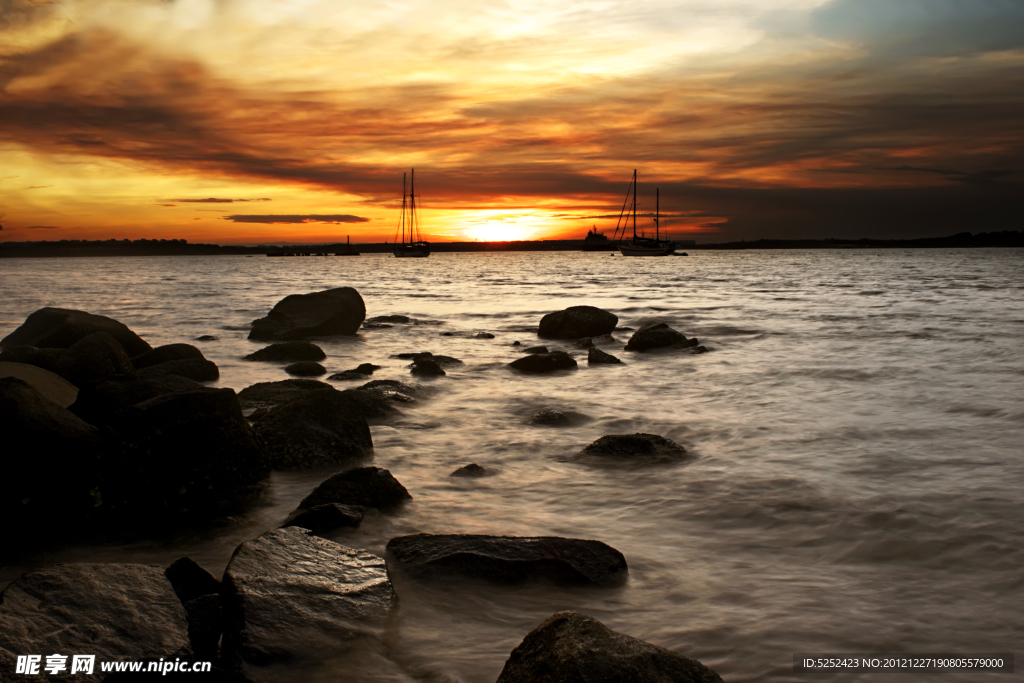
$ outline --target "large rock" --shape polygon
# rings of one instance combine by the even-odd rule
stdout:
[[[610,334],[616,327],[618,320],[616,315],[598,308],[590,306],[574,306],[561,311],[551,313],[542,317],[537,334],[542,338],[559,339],[575,339]]]
[[[411,374],[423,377],[433,377],[446,375],[446,373],[436,361],[432,358],[418,358],[413,361],[411,368]]]
[[[311,377],[322,376],[328,372],[321,364],[314,361],[299,361],[288,365],[284,367],[284,371],[291,375],[299,377]]]
[[[28,364],[12,362],[0,362],[0,377],[15,377],[27,383],[48,399],[65,408],[71,406],[77,399],[79,392],[78,388],[59,375],[43,368]]]
[[[359,402],[346,392],[340,392],[328,386],[327,389],[304,392],[292,400],[272,408],[256,423],[256,430],[267,445],[271,466],[276,469],[298,469],[340,463],[361,458],[369,454],[373,447],[370,431]]]
[[[14,655],[39,654],[44,657],[56,653],[67,655],[67,669],[52,680],[92,683],[100,678],[100,662],[186,657],[191,654],[186,613],[160,567],[135,564],[62,564],[22,575],[4,590],[0,607],[0,652]],[[97,655],[93,675],[71,674],[71,654]],[[0,676],[5,681],[26,678],[6,669]]]
[[[625,350],[642,352],[654,349],[665,348],[689,348],[699,346],[696,338],[688,339],[681,333],[664,323],[651,323],[642,326],[635,332],[625,346]]]
[[[134,367],[140,369],[171,361],[194,359],[204,359],[202,352],[195,346],[183,343],[175,343],[158,347],[132,360]]]
[[[111,380],[92,386],[83,388],[78,394],[75,403],[70,406],[71,411],[90,424],[99,425],[108,424],[116,413],[123,409],[162,395],[203,388],[198,382],[172,374],[149,377],[129,378]]]
[[[268,532],[238,546],[224,573],[224,592],[227,621],[221,653],[229,666],[242,669],[251,678],[259,678],[259,668],[282,661],[309,658],[378,643],[395,597],[382,559],[365,551],[349,548],[312,535],[297,526]]]
[[[189,358],[168,361],[147,367],[139,371],[140,377],[158,377],[172,375],[186,378],[196,382],[209,382],[219,380],[219,370],[215,363],[205,358]]]
[[[568,354],[562,351],[554,351],[549,353],[537,353],[524,356],[510,363],[509,366],[521,372],[532,374],[547,374],[561,370],[577,369],[577,362]]]
[[[580,451],[578,457],[594,457],[610,459],[640,460],[648,462],[655,461],[671,461],[684,459],[688,456],[687,451],[683,447],[664,437],[652,434],[637,433],[622,435],[607,435],[600,438]]]
[[[496,683],[535,683],[542,681],[553,683],[723,683],[719,675],[699,662],[666,649],[611,630],[595,619],[577,612],[567,611],[554,614],[527,635],[519,646],[513,650]]]
[[[132,362],[118,341],[107,332],[97,332],[84,337],[60,353],[53,371],[79,388],[96,384],[111,378],[122,377],[133,377],[135,372]]]
[[[290,379],[272,382],[263,382],[252,385],[240,391],[238,395],[238,399],[242,409],[263,408],[268,408],[285,403],[301,396],[306,392],[334,388],[329,384],[318,380],[302,379]]]
[[[352,287],[344,287],[314,293],[290,295],[278,302],[266,317],[253,322],[248,339],[271,341],[295,340],[313,336],[351,335],[356,333],[365,317],[365,305],[359,293]]]
[[[322,348],[310,342],[302,341],[289,341],[276,343],[258,350],[244,357],[245,360],[254,361],[280,361],[284,362],[317,361],[326,359],[326,355]]]
[[[113,319],[76,310],[47,307],[32,313],[19,328],[0,341],[0,346],[4,347],[24,345],[46,348],[68,348],[83,338],[96,332],[106,332],[115,338],[131,358],[151,350],[151,346],[123,324]]]
[[[170,520],[184,515],[224,512],[251,498],[269,473],[268,459],[263,444],[243,416],[233,389],[200,388],[156,397],[122,410],[112,419],[111,428],[125,445],[118,461],[110,470],[107,481],[100,490],[105,508],[123,511],[144,511]]]
[[[412,497],[388,470],[375,467],[360,467],[337,473],[323,482],[299,504],[299,508],[306,509],[325,504],[332,503],[354,506],[370,507],[385,510],[393,509]]]
[[[444,577],[455,573],[502,583],[517,583],[535,578],[543,578],[567,585],[594,585],[608,587],[621,585],[627,577],[627,562],[620,552],[600,541],[554,537],[507,537],[476,535],[441,535],[417,534],[394,538],[386,544],[388,553],[401,568],[413,575],[424,577],[439,576]]]

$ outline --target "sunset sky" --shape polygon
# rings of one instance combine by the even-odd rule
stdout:
[[[524,0],[341,1],[333,0],[0,0],[0,241],[130,238],[185,238],[191,242],[248,243],[392,240],[397,222],[403,174],[415,166],[424,235],[429,241],[581,238],[593,224],[611,236],[634,167],[640,177],[641,211],[653,210],[654,188],[660,188],[662,221],[673,237],[707,242],[766,237],[915,237],[1024,228],[1024,3],[1017,0]]]

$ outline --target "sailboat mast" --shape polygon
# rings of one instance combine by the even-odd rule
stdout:
[[[407,175],[403,172],[403,183],[402,206],[402,210],[400,219],[401,237],[402,244],[405,244],[405,232],[406,210],[406,203]]]
[[[415,172],[413,168],[411,171],[410,192],[410,243],[418,240],[415,233],[416,231],[416,216],[415,201],[414,182]]]
[[[655,218],[656,232],[656,240],[660,240],[660,223],[659,219],[660,215],[660,209],[659,205],[660,201],[660,188],[656,188],[656,214]]]
[[[637,172],[634,168],[633,185],[633,238],[635,243],[637,237],[636,230],[636,198],[637,190],[636,186],[637,182]]]

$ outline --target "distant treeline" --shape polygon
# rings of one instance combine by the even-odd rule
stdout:
[[[344,253],[349,246],[345,243],[309,245],[274,245],[240,246],[208,244],[190,244],[184,239],[162,239],[112,240],[77,240],[10,242],[0,242],[0,257],[150,256],[155,255],[246,255],[283,254],[310,255]],[[867,248],[945,248],[1024,247],[1024,233],[1017,230],[974,234],[966,232],[946,237],[905,240],[889,240],[865,239],[780,240],[764,239],[751,241],[699,244],[680,240],[680,248],[691,249],[844,249]],[[551,251],[572,251],[582,249],[585,240],[543,240],[539,241],[472,242],[435,242],[430,244],[432,252]],[[387,243],[352,243],[351,250],[363,253],[389,253],[395,245]]]

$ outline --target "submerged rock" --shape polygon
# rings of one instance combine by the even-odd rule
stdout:
[[[382,418],[394,412],[397,404],[414,403],[416,400],[411,394],[416,392],[416,388],[395,380],[376,380],[367,383],[356,389],[349,389],[342,392],[352,397],[359,406],[366,419]]]
[[[625,350],[642,352],[654,349],[667,348],[688,348],[698,346],[697,338],[688,339],[681,333],[675,330],[664,323],[652,323],[640,327],[632,336],[625,347]]]
[[[548,314],[541,319],[538,331],[538,335],[543,338],[556,339],[578,339],[584,337],[591,337],[610,333],[614,330],[618,320],[617,316],[607,311],[591,306],[574,306],[561,311]]]
[[[304,341],[281,342],[265,347],[245,356],[244,360],[255,361],[279,361],[284,362],[317,361],[326,359],[326,355],[322,348],[310,342]]]
[[[306,392],[325,389],[333,389],[331,385],[321,381],[306,379],[290,379],[278,381],[257,383],[241,390],[237,396],[242,409],[269,407],[285,403],[302,395]]]
[[[111,335],[131,358],[151,351],[151,346],[122,323],[111,318],[76,310],[47,307],[32,313],[23,324],[0,341],[0,347],[24,345],[45,348],[68,348],[88,335],[98,332],[104,332]]]
[[[394,358],[409,360],[414,360],[420,358],[429,358],[434,355],[430,352],[404,352],[402,353],[394,354]]]
[[[411,368],[411,373],[417,376],[430,377],[443,376],[447,374],[433,358],[415,358]]]
[[[482,333],[477,333],[473,335],[473,339],[491,339],[496,338],[494,334],[486,332],[480,332]]]
[[[377,508],[383,510],[389,510],[413,498],[388,470],[375,467],[362,467],[348,470],[335,474],[323,482],[299,504],[299,508],[306,509],[329,503]]]
[[[365,318],[365,305],[359,293],[351,287],[343,287],[314,293],[289,295],[275,305],[265,318],[254,321],[248,339],[275,341],[294,340],[314,336],[354,335]]]
[[[630,435],[607,435],[600,438],[579,452],[578,456],[652,461],[653,460],[679,460],[688,457],[687,451],[683,447],[664,437],[652,434],[637,433]]]
[[[309,529],[314,533],[318,533],[342,527],[358,527],[364,517],[363,507],[331,503],[319,505],[306,509],[297,509],[287,518],[282,527],[294,526]]]
[[[588,364],[592,365],[597,364],[622,364],[621,360],[613,355],[607,353],[595,347],[590,347],[588,354]]]
[[[134,367],[140,369],[156,365],[170,361],[194,359],[204,359],[202,352],[196,347],[189,344],[178,343],[160,346],[132,360]]]
[[[485,476],[490,472],[485,468],[480,466],[473,462],[472,464],[466,465],[452,472],[449,476],[456,477],[481,477]]]
[[[554,614],[527,635],[519,646],[513,650],[496,683],[535,683],[539,681],[572,683],[723,683],[719,675],[699,662],[666,649],[611,630],[595,619],[577,612],[567,611]]]
[[[377,370],[382,368],[382,366],[368,363],[364,363],[355,368],[331,375],[328,380],[365,380],[367,376],[371,375]]]
[[[40,654],[46,656],[54,653],[97,655],[93,675],[71,674],[71,657],[67,659],[68,669],[55,678],[78,683],[92,683],[100,673],[99,662],[185,657],[191,655],[186,612],[160,567],[145,564],[60,564],[22,575],[3,590],[0,608],[0,657],[5,651],[11,655]],[[15,680],[13,670],[3,672],[3,680]]]
[[[284,371],[289,374],[302,377],[320,376],[327,373],[327,370],[319,363],[312,361],[302,361],[293,363],[284,367]]]
[[[561,370],[577,369],[577,362],[567,353],[560,351],[545,353],[537,353],[524,356],[510,363],[509,366],[524,373],[537,374],[546,374]]]
[[[349,548],[313,535],[297,526],[270,531],[240,545],[234,553],[225,571],[223,590],[227,622],[222,649],[223,661],[251,678],[259,676],[259,667],[289,660],[323,657],[326,652],[335,653],[378,641],[395,598],[383,559],[365,551]]]
[[[386,544],[389,555],[404,570],[417,577],[449,576],[454,573],[501,583],[517,583],[536,578],[542,578],[568,585],[594,585],[608,587],[621,585],[626,579],[627,563],[619,551],[599,541],[553,537],[506,537],[479,535],[441,535],[417,534],[394,538]]]
[[[371,323],[389,323],[406,324],[412,322],[412,319],[404,315],[385,315],[381,316],[377,316],[367,319],[366,322]]]
[[[287,402],[274,407],[256,423],[255,428],[266,444],[271,467],[275,469],[291,469],[306,468],[357,460],[369,454],[373,447],[369,427],[359,405],[353,397],[334,389],[328,385],[326,389],[305,392]]]
[[[213,335],[205,334],[195,338],[195,341],[216,341],[220,338]]]
[[[530,424],[548,426],[567,426],[571,424],[573,420],[570,416],[560,411],[553,409],[544,409],[531,416],[529,420]]]

